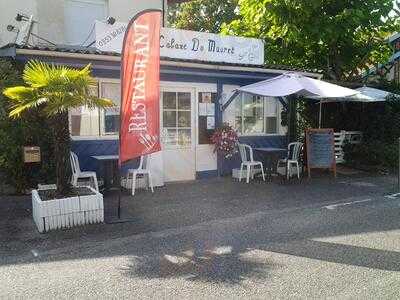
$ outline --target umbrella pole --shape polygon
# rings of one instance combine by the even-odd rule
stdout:
[[[321,98],[319,109],[319,128],[321,128],[322,118],[322,100]]]

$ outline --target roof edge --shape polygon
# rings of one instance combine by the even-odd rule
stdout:
[[[231,71],[239,71],[261,73],[280,74],[288,72],[295,72],[303,75],[320,79],[323,75],[321,73],[302,70],[279,68],[268,68],[268,66],[258,65],[251,66],[249,65],[240,65],[195,61],[172,59],[161,57],[161,65],[168,66],[183,67],[214,70]],[[17,55],[25,55],[40,56],[75,59],[93,60],[97,61],[116,62],[120,62],[121,58],[119,55],[110,55],[98,53],[83,53],[67,51],[60,51],[48,49],[43,49],[19,48],[15,45],[9,44],[0,48],[0,56],[11,56],[2,54],[12,53],[14,58]]]

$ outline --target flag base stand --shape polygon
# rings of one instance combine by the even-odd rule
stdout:
[[[128,223],[134,223],[139,222],[139,220],[138,218],[130,217],[121,219],[121,189],[120,187],[118,201],[117,216],[115,217],[110,218],[110,219],[104,222],[107,224],[111,224]]]
[[[117,214],[117,218],[113,218],[105,223],[107,224],[111,224],[128,223],[133,223],[138,222],[138,218],[127,218],[121,219],[121,207],[122,189],[121,184],[119,181],[119,186],[118,203]],[[121,175],[121,168],[119,168],[119,178]]]

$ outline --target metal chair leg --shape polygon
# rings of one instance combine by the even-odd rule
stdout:
[[[133,197],[135,193],[136,179],[136,173],[132,173],[132,183],[131,188],[132,186],[132,190],[131,193]]]
[[[249,183],[250,176],[250,172],[251,170],[250,166],[247,165],[246,168],[247,170],[246,183]]]
[[[154,193],[153,185],[151,173],[149,171],[148,176],[149,183],[152,193]]]
[[[243,169],[243,162],[241,165],[239,177],[239,182],[241,182]]]

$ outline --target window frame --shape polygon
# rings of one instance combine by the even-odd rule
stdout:
[[[192,101],[192,91],[176,90],[160,90],[160,101],[162,97],[162,101],[159,102],[161,106],[160,117],[160,129],[161,127],[165,130],[175,130],[177,135],[177,144],[168,144],[164,142],[164,147],[167,149],[179,149],[190,148],[193,143],[193,119],[192,112],[193,114]],[[179,93],[188,94],[190,95],[190,109],[185,109],[179,108],[179,104],[178,97]],[[175,108],[164,108],[164,93],[174,93],[175,95],[176,104]],[[179,144],[179,140],[178,133],[179,130],[190,130],[190,146],[188,143],[187,145]],[[164,126],[164,111],[169,112],[167,111],[175,112],[175,118],[176,126]],[[186,126],[180,127],[179,124],[179,112],[189,112],[190,116],[190,127]],[[164,131],[160,134],[164,135]]]
[[[78,136],[74,136],[71,134],[72,124],[71,111],[68,112],[69,116],[69,124],[70,136],[71,140],[75,141],[86,140],[118,140],[119,138],[119,133],[112,133],[106,134],[104,131],[104,109],[95,108],[98,110],[99,118],[98,116],[99,127],[99,131],[97,135]],[[102,98],[101,88],[101,84],[104,83],[115,83],[120,84],[120,79],[112,78],[95,77],[96,82],[97,86],[98,96]]]
[[[114,132],[106,133],[105,130],[105,109],[99,109],[99,119],[100,125],[99,123],[100,132],[99,136],[101,137],[110,136],[114,136],[119,137],[119,132]],[[103,79],[98,79],[98,89],[99,97],[104,97],[102,93],[102,87],[101,85],[105,83],[112,84],[120,84],[120,80],[119,79],[115,79],[109,78],[105,79],[101,78]],[[119,96],[120,98],[118,109],[119,113],[117,114],[120,116],[121,96],[121,92]]]
[[[200,143],[199,134],[199,116],[200,118],[199,112],[200,94],[203,93],[207,93],[216,94],[216,100],[214,101],[218,102],[218,92],[216,86],[211,85],[209,86],[203,86],[196,88],[195,95],[195,107],[196,113],[195,111],[196,118],[195,116],[196,138],[196,147],[203,146],[208,146],[213,145],[212,142],[206,144]],[[214,112],[214,123],[215,121],[215,110]],[[214,102],[214,106],[219,104]],[[217,126],[215,123],[215,126],[214,133]]]
[[[241,105],[240,109],[241,115],[241,129],[240,133],[238,130],[238,135],[241,136],[247,137],[256,136],[280,136],[282,135],[281,131],[282,131],[281,119],[282,105],[279,101],[279,100],[273,97],[275,100],[271,99],[267,99],[270,97],[266,97],[262,96],[263,102],[263,132],[261,133],[243,133],[244,124],[243,111],[243,103],[245,95],[244,93],[241,93],[240,98],[239,97],[234,101],[241,101]],[[276,101],[276,133],[266,133],[267,126],[266,122],[266,118],[268,117],[272,117],[271,115],[267,115],[267,107],[266,102],[269,101]],[[236,127],[236,118],[237,116],[235,112],[234,127]],[[250,95],[253,97],[257,97],[257,95]],[[230,104],[234,106],[234,103]]]

